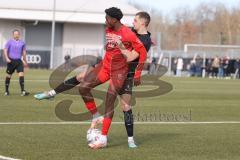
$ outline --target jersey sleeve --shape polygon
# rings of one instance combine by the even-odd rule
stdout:
[[[141,73],[144,67],[144,64],[147,58],[147,52],[143,44],[133,32],[130,35],[129,33],[130,38],[132,41],[132,46],[135,51],[139,53],[139,62],[137,67],[135,71],[135,75],[134,78],[139,78],[141,77]]]
[[[22,51],[26,51],[26,46],[25,42],[23,42]]]
[[[7,49],[8,50],[10,46],[11,42],[10,44],[10,41],[6,41],[8,42],[5,44],[5,49]]]

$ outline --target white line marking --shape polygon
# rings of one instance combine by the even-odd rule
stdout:
[[[49,82],[49,80],[26,80],[24,81],[31,82]],[[19,82],[19,80],[11,80],[11,82]],[[4,82],[6,80],[2,80],[1,78],[0,82]]]
[[[19,160],[21,159],[16,159],[8,157],[2,156],[0,154],[0,160]]]
[[[82,125],[80,124],[84,125],[91,124],[91,122],[0,122],[0,125]],[[134,124],[140,124],[138,125],[145,124],[150,124],[148,125],[155,124],[187,124],[185,125],[190,124],[240,124],[240,121],[214,121],[210,122],[134,122]],[[124,122],[112,122],[112,124],[124,124]]]

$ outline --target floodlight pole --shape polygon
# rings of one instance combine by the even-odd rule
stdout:
[[[56,4],[56,0],[53,0],[53,6],[52,15],[53,13],[52,17],[53,15],[52,19],[52,23],[51,38],[51,46],[50,61],[50,69],[53,69],[53,59],[54,51],[54,47],[55,43],[54,45],[55,33],[55,18]]]

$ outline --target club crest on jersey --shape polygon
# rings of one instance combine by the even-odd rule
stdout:
[[[118,45],[116,40],[122,40],[122,37],[119,35],[108,33],[106,35],[106,50],[109,50],[107,51],[115,49]]]

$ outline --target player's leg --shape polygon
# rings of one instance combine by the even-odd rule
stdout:
[[[102,129],[102,133],[100,137],[99,136],[99,140],[89,144],[89,148],[90,147],[94,149],[102,148],[107,146],[107,138],[108,132],[110,128],[112,120],[114,113],[114,103],[117,97],[117,93],[113,85],[110,85],[108,89],[107,96],[106,94],[105,115],[103,120]]]
[[[26,91],[24,87],[24,69],[23,62],[20,60],[19,60],[15,63],[17,63],[16,66],[17,64],[16,68],[19,78],[19,83],[21,90],[21,96],[25,96],[29,95],[29,92]]]
[[[47,99],[51,99],[52,98],[58,94],[62,93],[63,92],[71,89],[75,87],[80,84],[86,74],[90,72],[92,69],[93,71],[93,67],[89,67],[88,69],[81,73],[76,76],[73,77],[63,82],[54,89],[49,91],[44,92],[36,94],[37,95],[34,95],[35,98],[39,100]]]
[[[121,95],[121,106],[123,111],[124,117],[125,127],[127,132],[128,138],[128,146],[131,148],[135,148],[138,146],[135,144],[134,137],[134,122],[133,113],[132,109],[130,105],[131,98],[131,94],[125,94]]]
[[[131,148],[135,148],[138,146],[135,143],[133,136],[134,130],[134,122],[132,109],[130,103],[131,105],[131,99],[133,84],[133,76],[131,76],[126,79],[123,85],[122,89],[120,93],[120,104],[123,111],[124,117],[125,127],[127,132],[128,138],[128,146]]]
[[[14,72],[16,68],[15,62],[13,61],[9,62],[11,63],[7,63],[6,75],[7,73],[5,80],[5,96],[9,96],[10,93],[9,92],[10,81],[13,73],[14,73]]]
[[[65,81],[58,86],[53,90],[49,91],[52,92],[52,96],[56,96],[54,95],[59,94],[63,92],[71,89],[80,84],[83,79],[85,76],[87,74],[93,70],[93,67],[89,67],[89,68],[81,73],[78,74],[78,75],[71,78]]]
[[[12,74],[7,74],[5,80],[5,96],[9,96],[10,92],[9,94],[9,91],[10,82]]]
[[[92,89],[101,84],[109,80],[109,75],[107,71],[102,67],[102,63],[101,65],[99,65],[87,74],[86,75],[83,79],[79,86],[79,92],[81,95],[87,109],[92,113],[93,117],[91,127],[93,127],[98,123],[102,122],[103,118],[99,113],[97,110],[96,104],[94,100],[94,98],[91,92]]]
[[[105,105],[105,114],[102,127],[102,133],[98,141],[94,142],[88,145],[92,148],[95,149],[106,147],[107,143],[107,138],[108,132],[110,128],[114,112],[114,104],[118,94],[120,93],[121,89],[125,79],[126,79],[127,68],[126,68],[112,73],[109,88],[106,96]]]
[[[34,95],[35,98],[39,100],[47,99],[51,99],[52,98],[58,94],[62,93],[63,92],[71,89],[80,84],[80,79],[84,77],[86,73],[84,72],[85,73],[80,73],[80,74],[69,79],[63,82],[54,89],[49,91],[44,92],[36,94],[37,95]]]

